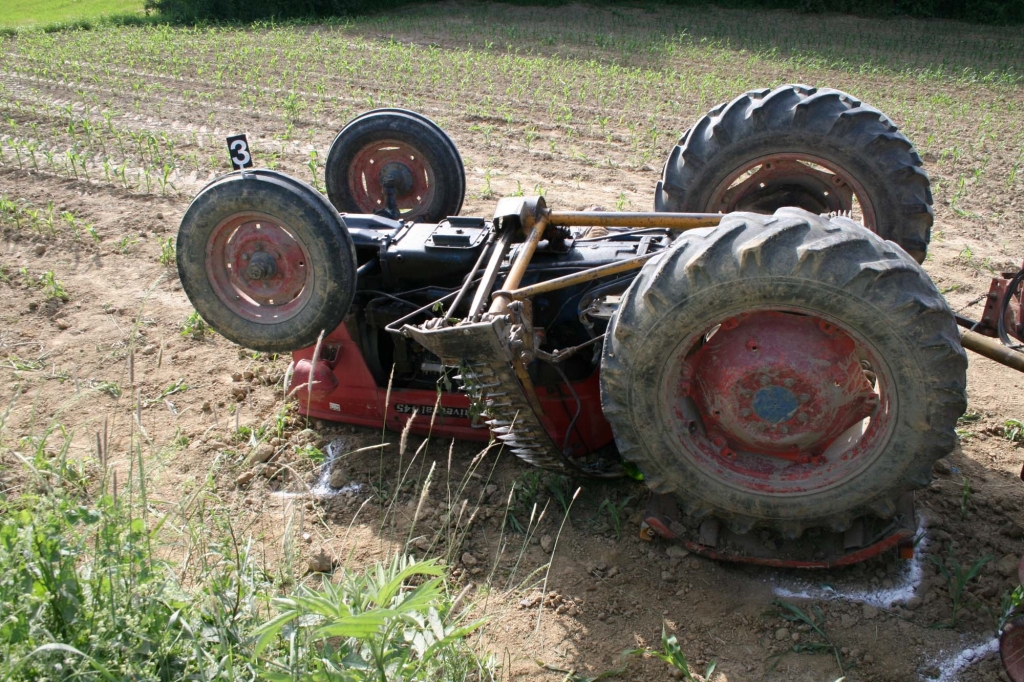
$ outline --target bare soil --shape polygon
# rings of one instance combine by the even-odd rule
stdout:
[[[638,520],[647,495],[641,483],[572,481],[536,474],[504,453],[436,440],[426,446],[397,434],[303,420],[283,401],[281,380],[289,359],[246,352],[213,333],[187,334],[181,330],[192,310],[172,267],[158,262],[192,195],[226,163],[220,140],[229,132],[247,131],[258,161],[310,180],[309,151],[324,153],[347,116],[380,103],[414,107],[440,120],[465,157],[470,192],[462,213],[489,215],[498,196],[541,187],[553,207],[650,207],[661,164],[681,130],[719,100],[752,86],[804,81],[849,90],[889,113],[919,145],[936,189],[936,224],[926,269],[957,311],[976,317],[993,271],[1016,268],[1024,257],[1024,202],[1016,169],[1022,159],[1024,93],[1013,79],[991,80],[900,73],[908,54],[883,52],[874,71],[792,58],[800,46],[774,57],[754,57],[763,44],[744,45],[744,33],[712,49],[641,55],[649,35],[668,15],[575,7],[554,11],[546,20],[565,27],[580,20],[580,34],[544,27],[530,42],[531,21],[505,7],[448,5],[398,20],[375,19],[342,26],[259,29],[218,33],[142,30],[1,39],[0,194],[41,211],[71,211],[78,225],[94,225],[99,240],[69,229],[32,229],[5,221],[0,255],[6,304],[0,312],[0,401],[9,406],[0,461],[0,492],[19,492],[18,440],[60,423],[85,467],[95,459],[95,433],[107,428],[114,465],[128,472],[128,432],[141,428],[155,508],[171,509],[202,485],[213,486],[226,516],[261,542],[271,565],[298,552],[301,566],[319,554],[358,564],[380,557],[411,537],[416,552],[437,551],[454,564],[457,581],[473,585],[490,620],[482,641],[502,662],[508,679],[582,680],[619,667],[623,650],[660,646],[662,627],[676,635],[696,674],[716,660],[715,682],[758,680],[814,681],[995,680],[1004,674],[991,652],[959,668],[955,658],[967,648],[991,645],[1002,596],[1014,588],[1024,529],[1020,446],[1006,437],[1006,420],[1024,418],[1024,376],[974,355],[969,358],[969,412],[959,448],[937,468],[937,480],[917,497],[925,532],[913,564],[886,557],[840,571],[797,573],[716,563],[638,539]],[[351,492],[318,501],[301,494],[322,472],[295,448],[339,441],[342,452],[387,443],[341,460],[335,480],[354,485]],[[950,591],[934,560],[969,565],[987,555],[993,558],[969,586],[956,628],[938,627],[950,619]],[[90,175],[16,157],[14,149],[33,140],[59,154],[82,144]],[[832,652],[806,649],[823,638],[780,617],[779,598],[821,615],[844,668]],[[236,428],[268,425],[275,459],[258,465]],[[234,59],[260,65],[259,81],[232,91],[215,73]],[[619,679],[662,679],[672,672],[661,660],[633,656]],[[534,499],[545,513],[531,537],[502,530],[508,512],[527,527]],[[591,95],[555,104],[544,94],[589,82]],[[955,53],[952,62],[1002,68],[981,52]],[[717,26],[739,16],[710,9],[692,29]],[[868,21],[835,18],[836,27],[858,36],[872,32]],[[68,300],[50,297],[39,281],[48,272],[63,285]],[[995,32],[993,54],[1010,53],[1021,38]],[[677,77],[686,82],[660,96],[643,84]],[[498,38],[523,52],[501,72],[484,65],[510,59]],[[354,69],[317,65],[344,49]],[[126,167],[126,180],[103,170],[106,154]],[[956,26],[907,22],[919,32],[948,32]],[[87,141],[79,121],[90,120],[105,144]],[[561,534],[562,502],[581,486]],[[760,16],[768,24],[805,18],[771,13]],[[154,180],[171,159],[170,188]],[[285,101],[292,88],[304,95],[298,110]],[[388,508],[376,504],[375,489],[396,499]],[[552,560],[544,592],[536,569]],[[157,136],[157,152],[130,134]],[[618,37],[612,47],[579,35]],[[420,506],[420,490],[433,466],[428,494]],[[696,87],[703,73],[714,80],[707,92]],[[382,85],[376,69],[391,70],[394,79]],[[619,535],[609,504],[621,506]],[[117,153],[116,128],[128,149]]]

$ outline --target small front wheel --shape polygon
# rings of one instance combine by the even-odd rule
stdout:
[[[460,212],[465,194],[465,172],[458,150],[445,132],[431,120],[415,112],[398,109],[379,109],[362,114],[348,123],[332,143],[326,162],[326,189],[332,204],[343,213],[377,213],[390,210],[388,193],[397,213],[391,218],[436,222]]]
[[[193,306],[214,330],[244,347],[267,352],[284,352],[314,345],[321,332],[330,333],[340,324],[351,304],[355,290],[356,260],[354,246],[340,216],[321,194],[302,182],[281,173],[260,169],[225,175],[204,188],[187,209],[180,226],[177,243],[177,262],[180,281]]]

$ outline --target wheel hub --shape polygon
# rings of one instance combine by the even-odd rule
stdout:
[[[268,280],[273,278],[277,272],[276,261],[274,257],[268,253],[263,251],[258,251],[251,256],[245,271],[246,277],[251,280]]]
[[[405,196],[412,191],[414,185],[414,181],[412,173],[408,167],[403,163],[392,162],[386,164],[381,170],[379,178],[380,183],[383,188],[394,188],[397,196]]]
[[[388,189],[394,190],[399,214],[405,219],[414,219],[424,213],[433,201],[435,189],[434,169],[421,151],[412,145],[399,140],[384,140],[367,145],[356,154],[349,167],[347,181],[350,194],[364,212],[371,213],[388,207],[387,193]]]
[[[739,451],[799,462],[820,463],[824,452],[841,434],[871,415],[880,402],[857,356],[855,341],[830,323],[808,316],[768,311],[741,315],[726,320],[683,365],[681,391],[693,399],[711,443],[719,455],[731,461]]]
[[[732,171],[715,189],[708,203],[709,209],[725,213],[746,211],[772,215],[778,208],[796,206],[817,214],[831,213],[851,215],[871,229],[877,223],[873,207],[859,182],[846,170],[820,157],[801,153],[775,153],[750,160]]]
[[[227,307],[240,316],[255,322],[272,323],[280,322],[297,314],[306,300],[313,275],[306,250],[286,227],[271,217],[260,214],[237,214],[214,229],[207,246],[208,256],[206,261],[208,278],[218,297]]]

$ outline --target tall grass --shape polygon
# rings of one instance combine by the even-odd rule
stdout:
[[[0,495],[0,679],[16,682],[34,680],[344,680],[349,681],[492,680],[494,666],[471,650],[465,638],[484,623],[466,619],[467,608],[454,613],[443,566],[434,560],[417,560],[403,554],[360,571],[344,567],[318,585],[292,585],[284,576],[295,572],[275,570],[259,559],[252,540],[237,537],[230,517],[214,512],[220,505],[212,486],[206,484],[161,516],[147,497],[140,447],[132,450],[127,478],[107,462],[106,436],[97,436],[97,461],[83,462],[68,457],[74,435],[53,424],[37,437],[25,437],[7,451],[18,467],[7,472],[19,481]]]

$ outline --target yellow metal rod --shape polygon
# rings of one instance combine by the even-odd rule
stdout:
[[[718,226],[724,214],[704,213],[627,212],[581,211],[557,211],[549,210],[546,215],[548,222],[553,225],[564,226],[592,226],[646,228],[661,228],[683,230],[696,228]]]
[[[961,329],[961,340],[963,347],[1013,369],[1024,373],[1024,354],[1006,347],[999,340],[988,337],[966,329]]]
[[[658,251],[649,254],[563,276],[518,289],[509,291],[508,290],[495,292],[494,297],[501,295],[514,300],[523,300],[536,295],[595,280],[641,267],[645,262],[662,251]]]
[[[543,234],[549,224],[546,218],[542,217],[536,221],[530,233],[517,254],[504,283],[504,287],[514,289],[518,287],[530,263]],[[498,291],[493,295],[493,301],[488,313],[500,315],[505,312],[509,301],[508,297],[499,295]]]

